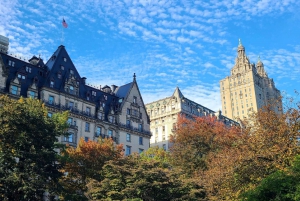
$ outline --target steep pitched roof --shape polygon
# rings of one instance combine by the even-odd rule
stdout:
[[[118,96],[120,98],[126,98],[130,91],[132,87],[133,83],[134,82],[130,82],[130,83],[117,87],[117,89],[115,91],[116,96]]]

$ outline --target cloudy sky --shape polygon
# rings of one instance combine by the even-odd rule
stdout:
[[[10,38],[10,52],[25,58],[40,54],[46,61],[59,45],[63,43],[80,74],[88,78],[87,82],[94,86],[107,85],[122,85],[132,81],[133,72],[137,74],[137,80],[145,103],[171,95],[177,85],[185,96],[211,109],[218,110],[221,106],[219,91],[219,80],[229,75],[230,70],[233,66],[239,37],[245,47],[251,63],[256,63],[259,55],[269,76],[273,78],[278,89],[292,96],[294,89],[300,91],[300,0],[163,0],[40,0],[0,0],[0,34]],[[69,27],[63,29],[62,24],[63,17]]]

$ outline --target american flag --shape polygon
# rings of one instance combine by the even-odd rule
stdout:
[[[65,29],[66,27],[67,29],[68,25],[64,19],[63,18],[62,24]]]

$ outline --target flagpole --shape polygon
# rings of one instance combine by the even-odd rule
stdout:
[[[62,31],[60,32],[62,33],[61,38],[61,45],[63,45],[63,31],[64,27],[62,25],[61,27]]]

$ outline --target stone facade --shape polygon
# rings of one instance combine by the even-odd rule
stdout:
[[[238,123],[222,115],[220,110],[216,112],[201,105],[191,100],[184,97],[179,88],[177,87],[174,92],[172,96],[146,104],[147,112],[150,118],[150,128],[152,135],[150,142],[151,147],[157,146],[166,150],[167,150],[173,145],[169,142],[170,137],[173,133],[177,123],[177,118],[179,114],[183,114],[188,117],[199,116],[197,117],[212,116],[216,116],[217,119],[224,122],[228,126],[234,125],[238,125]]]
[[[37,98],[44,102],[49,111],[48,116],[51,117],[54,113],[69,110],[69,136],[60,136],[59,141],[63,143],[67,143],[75,147],[78,143],[80,138],[87,140],[96,140],[101,137],[104,138],[111,138],[118,144],[123,144],[125,153],[130,154],[134,152],[141,152],[149,148],[151,134],[150,131],[150,123],[136,79],[134,74],[132,82],[121,86],[105,86],[99,89],[90,86],[86,84],[86,78],[80,76],[69,56],[64,46],[60,46],[46,63],[40,58],[34,56],[27,62],[14,57],[0,50],[0,94],[6,94],[12,98],[28,97]]]
[[[257,64],[251,64],[248,57],[246,56],[244,47],[240,42],[237,49],[237,58],[236,56],[235,64],[231,70],[231,74],[225,78],[220,81],[220,88],[222,104],[222,110],[227,117],[238,120],[239,119],[247,118],[253,111],[256,112],[265,105],[271,104],[272,108],[277,112],[281,112],[282,108],[281,95],[279,90],[275,86],[273,79],[269,78],[264,68],[264,64],[260,61],[259,57]]]

